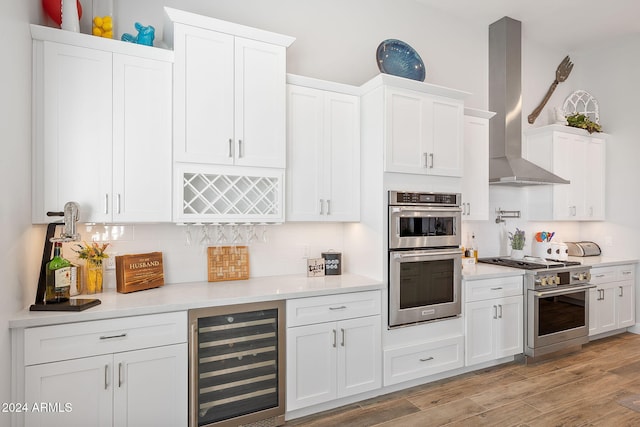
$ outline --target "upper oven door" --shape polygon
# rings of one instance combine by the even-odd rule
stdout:
[[[403,249],[437,247],[459,247],[461,243],[460,229],[461,219],[461,209],[454,207],[445,207],[389,206],[389,249]]]

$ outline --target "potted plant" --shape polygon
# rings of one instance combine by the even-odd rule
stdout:
[[[101,245],[93,241],[90,245],[85,242],[82,244],[77,244],[76,249],[72,249],[78,254],[78,258],[86,260],[86,282],[85,293],[92,294],[102,292],[103,280],[103,259],[107,258],[110,256],[105,252],[110,243],[104,243]]]
[[[525,235],[525,231],[517,228],[516,229],[515,233],[509,232],[509,238],[511,242],[511,246],[512,250],[511,253],[511,257],[515,259],[519,259],[523,258],[524,254],[524,247],[526,239]]]

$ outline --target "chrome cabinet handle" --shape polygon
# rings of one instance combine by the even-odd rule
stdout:
[[[434,166],[434,155],[433,153],[429,153],[430,163],[430,164],[429,168],[433,168]]]
[[[495,305],[493,305],[494,314],[493,315],[493,319],[497,319],[497,306]]]
[[[619,286],[619,291],[620,289],[619,296],[622,297],[623,297],[623,287],[621,286]]]
[[[105,340],[119,338],[123,338],[127,336],[127,333],[123,333],[118,335],[104,336],[100,336],[99,339],[101,340]]]
[[[424,168],[429,168],[428,157],[429,159],[429,153],[425,152],[423,153],[424,163]]]
[[[434,359],[435,358],[430,356],[425,358],[422,358],[418,359],[422,362],[424,362],[429,361]]]
[[[341,328],[342,339],[341,344],[342,347],[345,347],[345,343],[346,339],[345,329],[343,328]]]
[[[625,275],[630,275],[633,273],[630,271],[622,271],[622,274]]]
[[[501,304],[498,305],[499,311],[498,319],[499,318],[501,319],[503,316],[503,309]]]
[[[109,202],[108,197],[108,193],[105,193],[105,200],[104,209],[104,213],[107,214],[109,213],[108,206]]]
[[[495,291],[504,289],[501,287],[496,287],[494,288],[490,288],[490,290]]]
[[[320,215],[324,215],[324,199],[320,199]]]
[[[331,215],[331,200],[329,199],[327,199],[327,215]]]
[[[108,364],[105,364],[104,371],[104,389],[107,390],[108,388]]]
[[[238,157],[240,158],[244,157],[243,143],[242,139],[239,139],[238,142]]]
[[[342,310],[347,308],[347,306],[346,306],[342,305],[344,306],[333,307],[329,307],[329,310]]]
[[[121,212],[121,195],[122,194],[118,193],[116,199],[116,211],[119,215]]]
[[[228,157],[231,158],[233,157],[233,140],[230,138],[229,137],[228,144]]]
[[[123,364],[120,362],[118,366],[118,385],[119,389],[121,387],[123,383],[122,370]]]
[[[337,346],[337,333],[335,329],[332,330],[333,336],[333,343],[332,345],[335,349]]]

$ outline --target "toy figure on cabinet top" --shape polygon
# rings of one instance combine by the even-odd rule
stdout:
[[[123,34],[121,38],[122,41],[130,42],[149,46],[153,46],[153,42],[155,37],[155,30],[153,26],[144,26],[137,22],[136,21],[135,27],[139,34],[136,36],[126,33]]]

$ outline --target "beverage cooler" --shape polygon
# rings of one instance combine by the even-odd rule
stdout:
[[[285,351],[285,301],[267,302],[189,310],[190,335],[189,398],[190,411],[189,422],[190,427],[211,426],[263,425],[280,425],[284,423]]]

